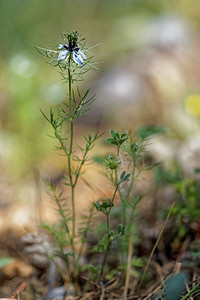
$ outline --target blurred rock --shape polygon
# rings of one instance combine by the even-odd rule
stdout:
[[[40,234],[36,232],[34,233],[28,233],[22,236],[21,240],[24,245],[24,252],[27,254],[32,265],[38,268],[47,268],[49,264],[49,256],[51,256],[55,250],[55,248],[51,242],[49,236],[45,234]]]
[[[150,22],[147,27],[142,30],[141,39],[141,43],[143,40],[143,44],[159,47],[166,49],[170,49],[173,47],[184,47],[188,46],[191,42],[192,38],[192,31],[188,20],[181,15],[171,14],[160,14]]]
[[[105,123],[111,123],[118,126],[120,118],[120,126],[125,127],[132,128],[141,124],[162,122],[165,115],[165,107],[172,105],[175,101],[179,101],[186,92],[188,88],[187,84],[186,65],[191,64],[188,60],[191,56],[194,39],[193,30],[189,23],[183,17],[172,15],[161,15],[151,21],[141,31],[141,38],[143,41],[137,51],[131,50],[127,51],[126,54],[119,54],[112,68],[103,73],[92,83],[93,89],[93,93],[96,94],[96,101],[92,106],[91,111],[85,115],[83,119],[86,123],[98,126]]]
[[[180,146],[177,153],[176,157],[178,162],[183,170],[186,174],[191,176],[192,174],[194,177],[194,170],[199,167],[200,163],[200,134],[196,134],[198,135],[193,135],[188,137]]]
[[[199,167],[200,163],[200,134],[195,134],[197,135],[192,135],[182,141],[170,138],[166,136],[156,136],[151,139],[151,143],[148,145],[148,149],[153,155],[157,162],[162,161],[165,165],[167,167],[173,166],[175,159],[179,166],[184,173],[188,176],[194,176],[194,170]]]

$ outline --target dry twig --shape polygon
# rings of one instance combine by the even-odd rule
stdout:
[[[172,206],[171,206],[166,219],[162,227],[158,237],[154,246],[149,256],[146,266],[145,266],[143,274],[140,282],[138,288],[139,289],[141,288],[144,278],[148,269],[153,255],[161,238],[161,237],[166,226],[170,215],[173,208],[175,204],[175,202],[173,202]]]

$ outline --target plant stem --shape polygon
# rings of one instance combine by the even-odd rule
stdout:
[[[99,279],[102,280],[104,268],[106,263],[109,250],[110,247],[112,243],[112,241],[110,240],[108,240],[108,243],[106,249],[104,253],[103,261],[101,267],[100,276],[99,274]],[[107,233],[108,239],[109,239],[110,227],[110,215],[111,207],[110,207],[106,215],[107,225]],[[113,204],[114,199],[119,188],[119,185],[117,179],[117,168],[115,171],[115,183],[116,185],[114,193],[112,198],[111,201]]]
[[[117,157],[119,157],[120,145],[118,145],[117,148]]]
[[[73,181],[73,174],[72,167],[71,163],[73,150],[74,134],[74,117],[72,109],[72,76],[70,70],[70,58],[69,56],[68,76],[68,89],[69,105],[70,125],[70,143],[68,153],[68,171],[70,184],[71,190],[71,195],[72,215],[72,231],[70,241],[73,254],[76,254],[75,253],[75,245],[76,225],[76,221],[75,200],[75,191],[76,181]],[[74,274],[72,275],[74,276],[73,280],[77,281],[78,271],[79,273],[78,261],[76,261],[76,259],[75,255],[73,255]]]
[[[99,277],[99,281],[102,281],[103,274],[104,272],[104,268],[106,264],[108,254],[109,250],[110,247],[112,242],[110,241],[109,240],[106,248],[106,249],[104,253],[103,261],[101,267],[101,269]]]
[[[83,157],[79,167],[77,171],[77,173],[75,177],[74,184],[74,188],[75,186],[76,185],[81,172],[81,170],[86,160],[87,154],[89,150],[89,149],[86,145],[86,149]]]
[[[70,144],[68,156],[68,170],[70,183],[71,189],[71,194],[72,212],[72,243],[74,242],[75,234],[75,221],[76,217],[75,212],[75,207],[74,190],[74,186],[75,188],[73,181],[71,163],[71,157],[73,149],[73,136],[74,130],[73,126],[74,120],[72,113],[72,85],[71,87],[72,82],[72,78],[70,70],[70,56],[69,59],[68,75],[69,85],[69,104],[70,122]]]
[[[108,213],[106,214],[107,224],[107,233],[109,236],[110,228],[110,222],[109,221],[110,213]]]
[[[194,292],[199,291],[200,287],[200,282],[195,286],[182,298],[181,299],[181,300],[185,300],[189,298],[188,297],[193,295]]]
[[[111,202],[113,202],[119,187],[119,184],[117,184],[112,198]]]

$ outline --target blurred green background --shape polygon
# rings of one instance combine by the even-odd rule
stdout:
[[[50,107],[56,105],[65,98],[66,89],[56,69],[47,64],[44,59],[35,51],[34,45],[61,43],[60,33],[75,30],[80,32],[86,37],[88,46],[101,43],[94,51],[97,61],[101,61],[100,68],[107,72],[91,72],[87,79],[85,87],[92,86],[97,94],[97,102],[94,106],[94,110],[85,119],[86,126],[92,127],[96,126],[133,129],[141,125],[156,124],[171,128],[169,138],[183,140],[193,134],[197,135],[199,131],[200,101],[199,90],[200,74],[199,70],[200,64],[199,54],[200,34],[200,0],[194,0],[150,0],[33,0],[0,0],[0,7],[0,141],[0,155],[1,173],[16,179],[22,179],[31,176],[35,167],[43,165],[44,161],[49,164],[53,161],[46,158],[53,157],[58,154],[52,152],[54,141],[47,137],[50,129],[40,112],[40,108],[47,113]],[[93,123],[92,114],[97,114],[98,124]]]

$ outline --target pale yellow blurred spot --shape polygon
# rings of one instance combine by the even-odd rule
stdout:
[[[193,94],[189,95],[186,99],[185,103],[185,107],[188,113],[189,113],[196,116],[200,116],[200,94]]]

